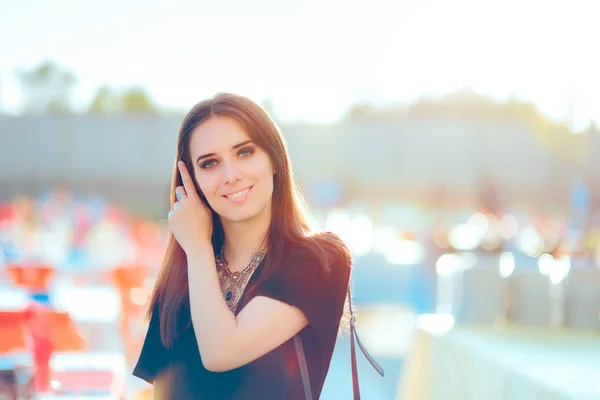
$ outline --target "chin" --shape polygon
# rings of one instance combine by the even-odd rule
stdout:
[[[249,212],[228,212],[230,213],[225,213],[221,215],[221,219],[232,222],[241,222],[253,219],[255,216],[256,218],[257,213]]]
[[[254,219],[258,217],[265,212],[267,205],[261,207],[254,206],[250,207],[244,207],[232,210],[233,209],[224,210],[224,212],[219,214],[222,220],[226,220],[232,222],[242,222]]]

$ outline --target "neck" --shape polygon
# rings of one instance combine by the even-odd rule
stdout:
[[[249,262],[252,255],[257,252],[264,249],[270,221],[270,212],[268,213],[262,213],[251,219],[237,222],[229,221],[222,219],[222,223],[225,237],[224,254],[232,271],[240,270],[246,267]]]

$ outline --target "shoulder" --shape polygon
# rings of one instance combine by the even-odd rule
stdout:
[[[331,232],[320,232],[304,237],[300,245],[289,250],[287,259],[289,263],[304,270],[310,270],[319,275],[340,275],[349,274],[352,263],[351,253],[346,245],[339,236]]]
[[[351,264],[352,259],[350,251],[346,245],[339,236],[334,233],[330,232],[323,232],[313,235],[318,244],[319,242],[320,248],[334,259],[345,264]]]

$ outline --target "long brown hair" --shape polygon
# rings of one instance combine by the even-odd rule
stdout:
[[[233,117],[242,125],[252,140],[268,154],[274,168],[271,220],[267,235],[269,251],[258,279],[263,281],[274,274],[280,266],[286,248],[306,248],[323,262],[324,268],[329,268],[335,260],[350,261],[350,255],[347,248],[337,237],[329,235],[313,235],[301,208],[303,201],[298,185],[294,178],[286,145],[278,127],[263,108],[251,100],[243,96],[229,93],[220,93],[210,99],[204,100],[193,107],[184,118],[179,132],[170,193],[170,201],[171,209],[176,199],[175,188],[183,184],[177,168],[177,162],[183,159],[195,183],[197,192],[201,193],[197,183],[189,149],[192,133],[197,126],[213,116],[220,115]],[[182,327],[182,322],[178,318],[183,307],[189,307],[189,295],[186,254],[169,231],[166,251],[152,296],[147,315],[150,318],[155,310],[159,310],[161,340],[166,347],[171,347]],[[224,231],[218,215],[213,211],[213,228],[212,239],[213,249],[220,249],[224,241]],[[189,324],[189,320],[183,323]]]

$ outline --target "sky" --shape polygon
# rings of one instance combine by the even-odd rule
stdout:
[[[510,96],[533,102],[546,114],[557,120],[568,120],[576,128],[584,127],[593,119],[600,122],[600,2],[594,0],[544,1],[506,0],[493,2],[484,0],[307,0],[151,1],[0,0],[0,108],[16,113],[19,109],[22,95],[13,71],[30,68],[49,58],[70,69],[79,78],[73,100],[80,109],[87,106],[99,86],[105,84],[118,88],[139,84],[147,88],[155,101],[163,107],[187,110],[195,103],[220,91],[234,91],[260,101],[270,98],[277,118],[283,121],[336,122],[352,104],[368,102],[373,104],[408,103],[422,96],[434,97],[467,88],[502,101]]]

